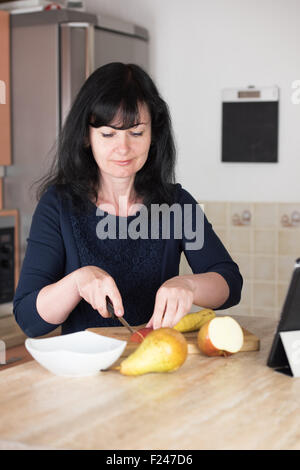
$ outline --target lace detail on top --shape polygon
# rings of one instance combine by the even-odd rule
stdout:
[[[130,227],[130,223],[140,216],[138,211],[134,216],[124,217],[115,216],[102,212],[102,216],[97,214],[97,209],[95,205],[93,210],[80,214],[71,213],[71,220],[74,235],[80,259],[81,266],[95,265],[108,272],[114,279],[121,295],[125,312],[124,316],[130,324],[135,325],[146,323],[150,318],[153,312],[156,292],[160,286],[163,254],[165,240],[161,240],[161,232],[158,239],[145,239],[139,238],[133,239],[128,236],[124,239],[119,237],[120,233],[129,233],[121,230],[121,226]],[[105,319],[87,303],[83,300],[85,306],[84,310],[87,317],[88,326],[120,326],[119,320]],[[100,239],[97,235],[97,224],[115,224],[117,239]],[[149,234],[150,234],[150,225],[148,220]]]

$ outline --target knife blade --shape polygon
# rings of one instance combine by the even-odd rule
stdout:
[[[118,319],[122,325],[126,327],[130,332],[131,333],[135,333],[135,331],[122,316],[120,317],[115,314],[113,305],[108,297],[106,297],[107,301],[107,309],[111,316],[114,318]]]

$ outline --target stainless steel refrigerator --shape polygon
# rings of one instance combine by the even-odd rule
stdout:
[[[18,209],[20,216],[20,258],[21,264],[24,257],[33,211],[37,203],[35,197],[34,188],[30,189],[33,182],[42,176],[49,167],[53,154],[52,150],[66,115],[78,90],[93,70],[106,63],[117,61],[138,64],[148,71],[149,63],[149,40],[147,30],[139,26],[110,18],[73,10],[54,10],[50,11],[11,15],[11,62],[12,136],[12,165],[5,168],[4,185],[4,209]]]

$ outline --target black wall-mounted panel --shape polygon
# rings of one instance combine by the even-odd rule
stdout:
[[[274,163],[278,161],[278,101],[262,101],[250,102],[223,102],[222,117],[222,162],[263,162]]]

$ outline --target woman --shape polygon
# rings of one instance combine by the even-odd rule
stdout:
[[[138,66],[133,64],[111,63],[96,70],[83,85],[69,113],[60,137],[56,161],[40,188],[38,204],[34,213],[26,252],[14,301],[14,312],[17,323],[29,337],[41,336],[61,325],[63,335],[97,326],[119,326],[118,320],[110,318],[107,308],[107,297],[111,300],[117,316],[123,316],[132,325],[147,323],[148,328],[171,327],[190,311],[192,304],[215,309],[225,309],[240,302],[242,279],[238,267],[233,261],[202,212],[201,224],[197,223],[200,207],[194,198],[174,180],[175,150],[168,108],[150,77]],[[163,207],[181,209],[176,212],[166,211],[170,225],[168,234],[164,234],[162,217],[154,223],[151,210]],[[178,276],[182,250],[183,250],[194,274]],[[185,208],[193,209],[189,217],[181,217]],[[158,229],[155,236],[148,236],[153,229]],[[203,242],[197,244],[198,233]],[[128,229],[124,233],[124,221]],[[142,226],[139,237],[138,225]],[[194,245],[190,242],[193,233]],[[174,231],[181,229],[181,235]]]

